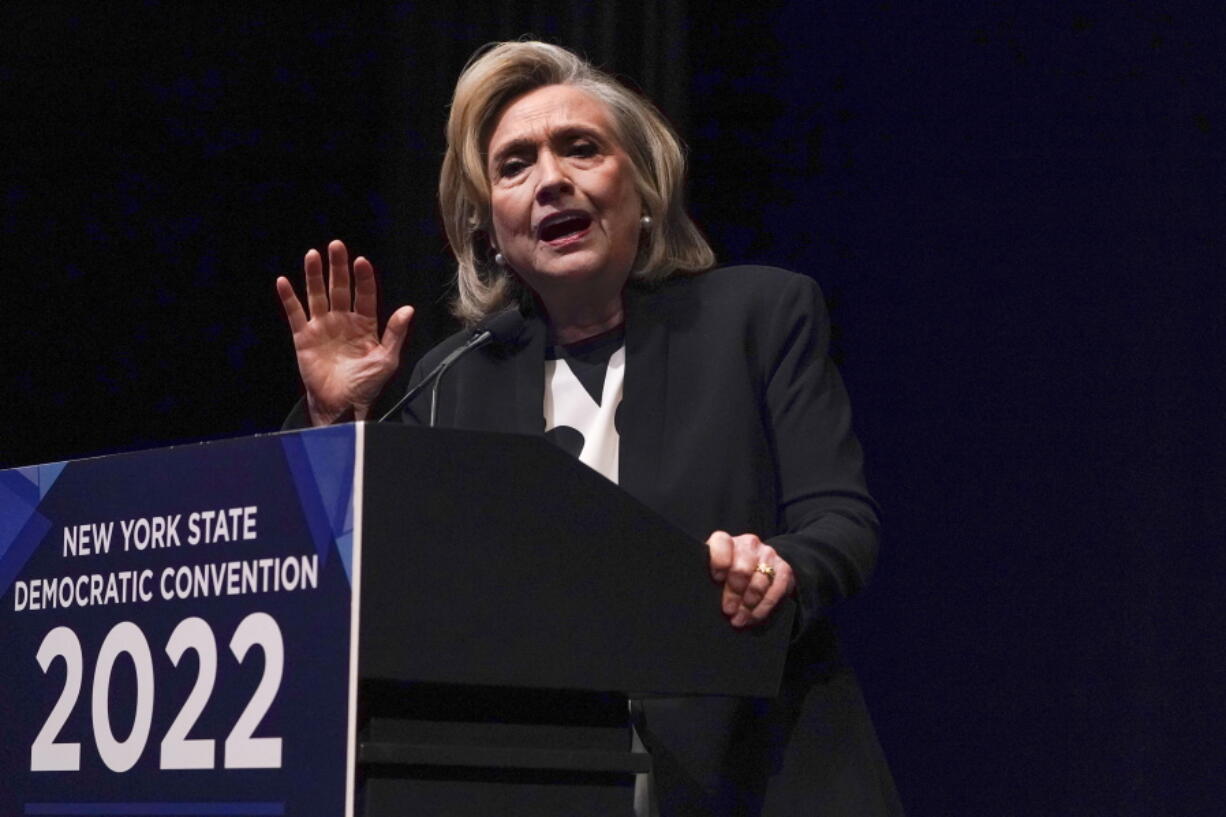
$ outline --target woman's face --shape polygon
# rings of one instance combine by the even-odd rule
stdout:
[[[602,298],[619,292],[627,279],[638,249],[641,208],[630,161],[614,137],[610,117],[603,103],[574,86],[555,85],[538,88],[513,100],[500,114],[489,142],[487,156],[495,246],[529,287],[548,302],[549,296],[580,284]]]

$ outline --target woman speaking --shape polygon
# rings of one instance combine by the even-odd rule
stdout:
[[[710,547],[710,578],[722,587],[721,608],[732,628],[751,628],[771,618],[780,599],[794,593],[798,610],[780,694],[776,699],[694,698],[645,700],[635,714],[636,731],[653,756],[653,793],[639,799],[640,812],[667,815],[884,815],[902,812],[852,671],[841,659],[826,611],[864,585],[876,557],[878,519],[863,479],[861,449],[851,430],[849,399],[827,354],[828,323],[820,291],[811,279],[771,267],[715,267],[712,252],[683,209],[684,157],[678,138],[654,106],[563,48],[537,42],[510,42],[481,51],[459,77],[451,109],[439,193],[446,231],[458,263],[455,314],[469,326],[509,308],[523,314],[524,325],[516,345],[478,349],[452,366],[434,394],[406,404],[403,421],[469,429],[544,434]],[[378,336],[374,269],[335,240],[329,245],[327,281],[318,251],[305,255],[306,311],[286,277],[277,280],[306,392],[300,422],[318,425],[367,416],[395,370],[413,309],[399,308]],[[463,331],[426,354],[411,378],[413,384],[472,335]]]

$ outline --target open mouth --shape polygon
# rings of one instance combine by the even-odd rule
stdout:
[[[572,237],[576,237],[587,230],[592,222],[592,217],[587,213],[580,211],[568,211],[560,213],[553,214],[542,221],[538,229],[539,240],[550,243]]]

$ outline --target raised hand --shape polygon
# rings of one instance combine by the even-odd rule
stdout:
[[[413,313],[412,307],[402,306],[391,316],[380,339],[377,332],[376,289],[373,267],[367,259],[359,257],[353,262],[351,295],[351,278],[347,249],[341,241],[335,240],[328,245],[329,273],[326,285],[320,253],[313,249],[307,252],[304,262],[309,319],[287,277],[279,277],[275,284],[291,330],[301,377],[306,390],[307,404],[312,423],[318,426],[334,422],[352,408],[356,420],[366,419],[371,406],[399,365],[400,353]]]
[[[768,619],[780,600],[793,590],[795,580],[792,568],[774,549],[753,534],[745,534],[734,537],[723,531],[714,531],[707,541],[710,553],[710,568],[712,579],[723,586],[721,601],[722,610],[734,627],[741,628],[755,626]]]

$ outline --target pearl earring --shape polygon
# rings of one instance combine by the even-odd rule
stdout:
[[[651,216],[647,215],[643,215],[640,220],[641,228],[644,230],[649,230],[653,224],[653,220]]]
[[[495,264],[500,267],[506,267],[506,260],[501,252],[496,252],[494,259]]]

